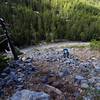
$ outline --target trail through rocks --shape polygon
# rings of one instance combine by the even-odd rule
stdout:
[[[63,56],[63,50],[66,46],[55,44],[56,45],[45,47],[47,46],[43,46],[37,47],[21,50],[25,52],[25,53],[20,60],[16,61],[11,61],[8,66],[0,75],[0,96],[1,100],[6,100],[8,97],[8,100],[10,100],[10,97],[15,93],[24,89],[30,90],[32,91],[43,92],[47,93],[50,97],[50,100],[96,100],[100,100],[100,58],[99,52],[96,56],[93,50],[91,52],[89,48],[80,48],[76,49],[72,48],[68,48],[68,49],[70,53],[69,58]],[[82,54],[84,51],[84,58]],[[81,53],[80,51],[81,49]]]

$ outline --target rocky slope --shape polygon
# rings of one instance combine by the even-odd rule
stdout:
[[[27,54],[21,59],[17,61],[11,61],[8,66],[0,75],[0,96],[1,100],[6,100],[7,98],[11,99],[9,98],[16,92],[21,90],[26,89],[34,91],[39,91],[47,93],[50,96],[51,100],[81,100],[79,99],[86,100],[99,100],[100,98],[99,96],[100,92],[100,56],[98,57],[99,56],[96,57],[93,52],[92,50],[92,53],[89,53],[91,51],[88,49],[79,48],[77,49],[69,49],[69,54],[70,52],[69,58],[63,56],[63,50],[65,46],[62,46],[58,47],[54,45],[55,46],[50,46],[46,48],[44,46],[28,49],[32,51],[30,52],[27,51]],[[28,55],[32,55],[28,58],[27,57]],[[83,60],[83,53],[85,57]],[[90,57],[88,57],[89,55],[90,55]],[[90,54],[92,54],[92,57],[91,55]]]

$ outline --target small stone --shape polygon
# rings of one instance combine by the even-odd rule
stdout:
[[[84,100],[92,100],[93,97],[88,96],[84,96],[83,99]]]
[[[25,61],[26,59],[26,57],[24,57],[23,56],[22,61]]]
[[[15,81],[17,81],[17,77],[15,73],[16,72],[11,72],[10,75],[11,79]]]
[[[96,87],[100,87],[100,83],[96,83],[95,85]]]
[[[25,86],[21,85],[17,85],[18,90],[19,89],[21,89]]]
[[[75,78],[75,79],[82,80],[84,79],[84,77],[80,75],[76,75]]]
[[[100,77],[96,77],[95,79],[96,83],[100,83]]]
[[[27,58],[23,61],[26,63],[31,63],[32,62],[32,58]]]
[[[12,85],[13,81],[14,80],[10,79],[6,81],[6,85]]]
[[[80,75],[76,75],[74,79],[74,82],[78,84],[81,84],[81,81],[84,80],[84,77]]]
[[[10,73],[10,68],[8,67],[4,69],[4,72],[8,74]]]
[[[67,69],[63,69],[63,71],[59,72],[59,76],[62,77],[64,77],[70,74],[69,70]]]
[[[22,78],[19,78],[17,79],[19,83],[20,82],[22,81]]]
[[[85,89],[89,88],[89,85],[86,83],[82,83],[81,86],[81,88],[85,88]]]
[[[17,76],[21,78],[25,76],[22,72],[18,72],[17,75]]]
[[[75,98],[76,97],[80,96],[80,92],[78,91],[74,93]]]
[[[71,62],[72,61],[68,60],[67,59],[66,64],[70,64]]]
[[[96,58],[94,57],[90,58],[93,60],[96,60]]]
[[[20,63],[23,63],[21,62],[23,61],[19,60],[14,61],[16,60],[12,61],[9,63],[9,67],[12,68],[19,68]]]
[[[100,67],[99,66],[95,66],[95,70],[96,72],[100,72]]]
[[[88,83],[88,81],[86,80],[81,80],[81,83]]]
[[[48,83],[48,76],[46,76],[42,78],[42,82],[46,84]]]
[[[93,78],[89,79],[88,80],[90,84],[91,84],[95,83],[95,79]]]
[[[96,89],[98,91],[100,91],[100,86],[97,86]]]
[[[9,74],[5,73],[1,73],[0,77],[3,78],[4,78]]]
[[[17,68],[17,72],[21,72],[23,70],[19,68],[18,70]]]
[[[24,64],[22,61],[20,64],[19,62],[19,67],[22,68],[23,68]]]

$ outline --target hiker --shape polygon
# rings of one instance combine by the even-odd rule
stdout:
[[[64,58],[67,58],[65,57],[69,58],[69,52],[67,48],[66,48],[62,50],[64,51],[63,52]]]

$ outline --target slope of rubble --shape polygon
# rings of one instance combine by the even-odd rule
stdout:
[[[70,50],[69,49],[70,53],[69,58],[63,56],[63,49],[58,49],[60,50],[50,47],[52,48],[40,50],[37,49],[32,52],[32,56],[30,57],[24,57],[21,59],[17,61],[12,61],[9,63],[7,68],[1,73],[0,74],[0,100],[6,100],[8,97],[8,100],[10,100],[10,97],[17,91],[21,90],[26,89],[39,92],[39,91],[47,93],[49,96],[50,94],[50,100],[100,100],[100,59],[92,58],[92,57],[86,60],[82,60],[77,56],[70,52],[72,51]]]

